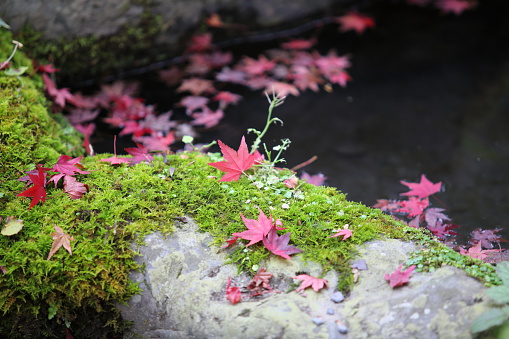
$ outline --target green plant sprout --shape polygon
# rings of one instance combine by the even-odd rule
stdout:
[[[272,113],[275,107],[279,106],[283,104],[287,96],[280,97],[273,92],[271,99],[266,91],[265,94],[270,105],[269,106],[267,119],[266,124],[264,128],[261,132],[253,128],[247,129],[248,133],[252,132],[256,134],[257,137],[253,144],[251,148],[251,153],[255,152],[259,147],[262,139],[268,130],[271,124],[278,122],[283,126],[283,121],[276,117],[272,117]]]

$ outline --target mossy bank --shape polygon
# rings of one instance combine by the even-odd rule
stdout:
[[[428,235],[401,223],[377,210],[347,200],[345,195],[330,187],[318,187],[302,182],[295,188],[288,188],[283,182],[294,174],[288,170],[259,169],[251,179],[244,176],[237,182],[218,182],[221,173],[207,163],[219,160],[219,155],[190,152],[157,157],[150,163],[112,165],[100,160],[112,155],[106,154],[83,158],[82,163],[90,174],[76,176],[78,180],[88,186],[88,192],[80,199],[72,200],[58,187],[47,185],[48,200],[28,210],[30,199],[15,196],[23,190],[25,184],[17,180],[38,163],[51,168],[62,153],[72,156],[82,155],[81,139],[60,115],[49,112],[50,105],[43,96],[40,78],[32,74],[29,60],[18,52],[12,62],[16,66],[30,66],[26,73],[18,77],[0,73],[0,162],[0,216],[4,219],[10,216],[23,220],[24,228],[13,236],[0,236],[0,265],[6,272],[0,274],[0,307],[3,313],[0,334],[11,338],[33,336],[62,337],[66,327],[71,327],[75,337],[97,337],[97,332],[91,333],[94,327],[100,328],[106,338],[123,331],[124,325],[113,307],[114,302],[126,301],[141,290],[128,277],[129,272],[140,268],[134,261],[133,243],[142,244],[144,235],[157,231],[170,235],[176,222],[187,216],[194,218],[202,230],[212,234],[218,246],[234,233],[246,230],[239,213],[256,220],[260,209],[283,222],[286,232],[291,232],[291,244],[302,250],[304,259],[316,261],[326,270],[336,270],[340,276],[338,288],[346,292],[354,285],[349,266],[357,245],[381,237],[413,240],[428,246],[412,263],[421,264],[421,270],[438,267],[445,263],[461,267],[489,285],[498,283],[491,266],[474,259],[463,257],[435,241]],[[250,247],[239,246],[232,252],[231,259],[242,271],[254,273],[270,255],[263,245],[256,244]],[[53,241],[51,234],[56,224],[75,239],[71,243],[72,255],[60,248],[50,260],[46,260]],[[0,30],[0,60],[6,60],[12,50],[9,33]],[[330,237],[335,229],[342,229],[346,224],[354,233],[347,241]]]

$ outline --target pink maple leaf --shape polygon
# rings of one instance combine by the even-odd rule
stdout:
[[[216,91],[211,80],[197,78],[195,77],[193,78],[183,80],[182,84],[177,88],[177,92],[189,92],[196,96],[198,96],[204,93],[213,93]]]
[[[149,154],[148,149],[143,145],[139,143],[136,143],[137,147],[135,148],[125,148],[124,150],[133,156],[131,160],[131,165],[137,164],[142,162],[144,161],[148,163],[149,163],[153,160],[153,156]]]
[[[483,260],[488,256],[488,253],[497,252],[499,252],[499,250],[482,250],[481,240],[477,244],[469,248],[467,252],[464,248],[460,248],[460,254],[464,255],[469,256],[476,259]]]
[[[296,86],[293,85],[288,83],[278,81],[275,81],[271,82],[266,85],[265,92],[270,93],[274,93],[279,97],[285,97],[290,94],[295,96],[299,96],[300,93]]]
[[[255,59],[244,56],[242,60],[241,69],[245,72],[252,75],[260,75],[268,71],[270,71],[275,68],[276,62],[268,59],[262,55]]]
[[[65,176],[72,176],[78,174],[91,174],[87,171],[83,171],[84,167],[79,163],[83,156],[78,157],[73,159],[72,157],[65,155],[61,155],[57,161],[57,163],[50,170],[59,173],[52,176],[48,183],[52,181],[54,182],[55,187],[60,179]]]
[[[203,52],[209,50],[213,47],[212,42],[212,36],[209,32],[204,34],[191,37],[191,44],[186,51],[187,52]]]
[[[266,237],[263,238],[263,243],[266,248],[271,252],[276,255],[278,255],[286,259],[291,260],[290,255],[293,254],[303,252],[294,246],[288,244],[290,238],[291,232],[289,232],[280,236],[277,235],[277,230],[273,227],[269,232]]]
[[[400,195],[412,196],[416,196],[420,199],[427,197],[431,195],[440,191],[441,189],[441,182],[435,183],[435,184],[430,181],[426,178],[423,173],[421,176],[421,181],[418,183],[410,183],[403,181],[399,181],[404,185],[408,186],[411,190],[405,193],[401,193]]]
[[[222,109],[217,109],[215,112],[205,107],[202,112],[196,112],[192,114],[193,120],[191,121],[191,125],[202,125],[206,128],[210,128],[218,125],[221,120],[224,116],[224,113]]]
[[[416,267],[416,265],[414,265],[410,266],[407,270],[401,272],[402,264],[391,274],[386,274],[384,277],[385,280],[389,281],[391,287],[393,288],[399,286],[401,286],[409,281],[411,275]]]
[[[227,173],[218,181],[236,181],[240,178],[241,174],[254,165],[256,158],[256,154],[250,154],[248,151],[244,136],[243,136],[238,150],[237,152],[219,140],[218,142],[225,161],[221,161],[207,164]]]
[[[320,173],[313,175],[309,175],[307,172],[303,171],[301,177],[301,179],[312,185],[319,186],[323,185],[327,177],[321,173]]]
[[[285,228],[278,228],[277,225],[282,225],[280,220],[278,219],[274,221],[272,216],[267,217],[261,209],[259,209],[259,215],[258,220],[245,218],[241,212],[240,215],[244,223],[249,230],[238,233],[233,233],[232,236],[236,236],[243,239],[251,241],[245,246],[249,246],[263,240],[264,237],[268,234],[270,230],[274,228],[278,230],[282,230]]]
[[[163,152],[167,151],[169,146],[175,142],[174,132],[172,131],[165,136],[161,132],[153,133],[149,136],[145,136],[133,138],[134,140],[142,143],[148,150],[153,151],[163,151]]]
[[[301,291],[309,287],[313,287],[311,288],[316,292],[325,287],[328,287],[328,281],[325,279],[317,278],[306,274],[302,274],[291,278],[294,279],[302,280],[302,282],[300,286],[296,291],[297,292]]]
[[[346,87],[347,82],[351,80],[351,78],[349,74],[345,71],[338,71],[338,72],[331,74],[328,77],[330,82],[334,84],[338,84],[342,87]]]
[[[440,9],[444,13],[453,13],[456,15],[460,15],[466,10],[472,9],[477,5],[477,1],[473,0],[438,0],[435,4],[436,7]]]
[[[428,198],[422,199],[417,198],[412,196],[413,197],[409,197],[409,200],[405,201],[400,201],[400,206],[402,206],[398,209],[394,211],[396,212],[403,213],[407,213],[409,218],[410,217],[416,216],[422,214],[425,209],[429,206],[429,202]]]
[[[376,25],[374,19],[368,16],[352,11],[343,16],[337,18],[337,22],[341,24],[340,31],[344,32],[346,31],[353,30],[357,32],[358,34],[362,34],[367,28],[372,28]]]
[[[331,236],[330,237],[330,238],[335,237],[343,236],[343,241],[352,236],[352,231],[349,229],[345,227],[344,229],[338,230],[334,230],[334,232],[338,232],[337,233]]]
[[[73,96],[69,91],[67,88],[57,89],[55,83],[49,78],[47,74],[43,73],[42,76],[45,87],[48,93],[56,104],[64,108],[66,100],[67,101],[72,100]]]
[[[64,191],[68,194],[71,199],[80,199],[84,193],[88,192],[88,185],[82,183],[77,181],[75,177],[67,175],[64,178]]]

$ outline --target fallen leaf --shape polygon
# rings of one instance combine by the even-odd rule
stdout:
[[[212,163],[207,164],[227,173],[218,181],[237,181],[240,177],[242,173],[253,166],[255,162],[256,158],[256,154],[249,154],[248,149],[243,135],[238,151],[237,152],[219,140],[218,142],[225,161],[216,162]]]
[[[231,280],[229,276],[228,279],[226,289],[226,295],[227,299],[231,302],[232,306],[241,301],[242,296],[241,295],[240,289],[237,287],[230,287],[231,283]]]
[[[76,178],[72,176],[66,175],[64,178],[64,191],[68,194],[71,199],[80,199],[84,193],[88,192],[88,185],[78,182]]]
[[[346,228],[339,230],[334,230],[334,232],[338,232],[337,233],[331,236],[330,237],[330,238],[334,237],[343,236],[343,241],[352,236],[352,232],[350,229]]]
[[[133,156],[131,160],[131,165],[137,164],[142,162],[144,161],[148,163],[149,163],[153,160],[153,156],[149,154],[148,149],[140,143],[136,143],[137,147],[135,148],[125,148],[124,150]]]
[[[6,221],[4,226],[1,231],[1,234],[6,236],[10,236],[16,234],[20,232],[24,225],[23,220],[17,219],[13,216],[6,217]]]
[[[285,228],[278,228],[276,224],[281,224],[279,219],[275,221],[271,218],[273,216],[267,217],[261,209],[259,209],[259,215],[258,220],[245,218],[241,212],[240,215],[244,223],[249,230],[238,233],[234,233],[231,235],[250,241],[246,246],[249,246],[263,240],[265,236],[269,233],[271,229],[281,230]]]
[[[401,193],[400,195],[412,196],[416,196],[417,198],[422,199],[440,191],[441,189],[441,181],[435,184],[430,181],[426,178],[424,174],[422,174],[420,183],[410,183],[403,181],[399,181],[404,185],[408,186],[411,190],[405,193]]]
[[[33,186],[22,192],[16,195],[18,196],[27,197],[32,197],[32,200],[29,206],[28,210],[35,206],[38,202],[45,202],[46,198],[46,192],[45,188],[46,182],[46,173],[45,173],[48,169],[38,165],[36,170],[37,174],[28,173],[28,176]]]
[[[391,287],[394,288],[394,287],[401,286],[409,281],[411,275],[416,267],[416,265],[413,265],[404,271],[401,271],[402,265],[402,264],[391,274],[386,274],[384,277],[385,280],[389,281]]]
[[[55,232],[52,233],[53,242],[47,260],[50,260],[53,255],[57,252],[59,248],[63,246],[69,253],[71,255],[72,255],[72,251],[70,241],[74,241],[74,237],[64,233],[62,229],[58,226],[54,225]]]
[[[272,290],[269,281],[273,276],[273,274],[269,272],[268,271],[267,273],[265,268],[261,268],[255,275],[249,283],[248,285],[248,289],[256,293],[261,293],[262,289]]]
[[[274,254],[283,257],[283,258],[291,260],[289,255],[302,252],[303,251],[291,245],[288,245],[290,238],[291,233],[289,232],[281,236],[277,236],[277,230],[274,228],[269,231],[266,237],[263,238],[263,243],[268,250]]]
[[[328,281],[325,279],[317,278],[306,274],[302,274],[291,278],[294,279],[302,280],[302,282],[300,286],[296,291],[298,292],[310,287],[316,292],[325,287],[328,287]]]
[[[375,25],[375,21],[371,17],[352,11],[343,16],[337,18],[337,22],[341,24],[340,31],[345,32],[345,31],[354,30],[359,34],[361,34],[368,28],[373,28]]]

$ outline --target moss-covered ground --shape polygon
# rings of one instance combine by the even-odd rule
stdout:
[[[428,249],[412,260],[424,270],[446,264],[459,265],[488,284],[497,284],[492,267],[479,261],[456,254],[420,231],[409,227],[378,210],[348,200],[335,188],[316,186],[301,182],[297,188],[288,188],[283,181],[293,175],[289,170],[255,169],[251,178],[244,176],[237,182],[218,182],[221,173],[207,163],[218,160],[218,155],[193,152],[157,156],[151,164],[143,163],[132,166],[125,164],[114,166],[99,160],[112,155],[106,154],[83,158],[82,163],[91,174],[77,176],[77,180],[89,186],[89,191],[80,199],[72,200],[59,187],[47,186],[48,200],[28,210],[30,199],[16,196],[26,185],[17,180],[39,163],[51,168],[61,154],[77,156],[82,154],[81,139],[59,114],[48,113],[49,105],[43,94],[39,76],[29,76],[30,69],[21,77],[0,75],[0,217],[13,216],[24,221],[24,229],[12,236],[0,236],[0,264],[6,272],[0,272],[0,311],[2,315],[0,334],[10,338],[33,336],[62,337],[66,325],[71,327],[75,337],[95,337],[90,332],[93,324],[103,328],[106,337],[122,331],[123,326],[113,308],[113,302],[126,301],[140,290],[127,276],[131,270],[139,269],[134,260],[136,252],[131,243],[143,244],[143,235],[156,231],[171,234],[175,222],[186,216],[194,218],[203,230],[215,236],[215,244],[220,245],[233,233],[246,230],[239,213],[250,219],[257,219],[259,210],[280,220],[291,235],[290,243],[303,251],[304,258],[320,262],[325,270],[336,269],[341,275],[339,288],[347,292],[354,282],[348,264],[355,254],[355,246],[376,238],[412,239],[428,244]],[[259,243],[247,248],[239,244],[233,249],[231,259],[241,270],[252,272],[269,257],[269,252]],[[53,240],[51,235],[56,224],[72,237],[72,256],[62,248],[50,260],[46,260]],[[12,50],[8,33],[0,30],[0,61],[5,60]],[[345,241],[329,236],[346,225],[353,231],[353,236]],[[30,66],[30,61],[19,52],[13,60],[13,66]]]

